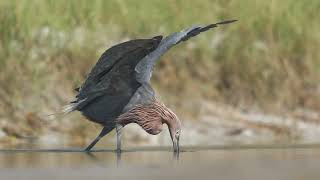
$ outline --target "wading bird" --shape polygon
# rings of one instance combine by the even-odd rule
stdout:
[[[90,151],[93,146],[104,136],[115,128],[117,136],[117,151],[121,152],[121,129],[129,123],[136,123],[141,126],[144,130],[150,134],[155,135],[161,132],[164,122],[168,126],[175,153],[179,151],[179,139],[181,131],[181,124],[179,118],[168,108],[155,97],[155,93],[150,84],[150,80],[155,62],[168,50],[173,46],[192,37],[217,26],[234,22],[237,20],[228,20],[205,26],[195,26],[172,34],[162,39],[162,36],[156,36],[150,39],[141,39],[131,40],[114,46],[104,52],[101,56],[96,64],[88,75],[85,81],[80,87],[75,89],[78,93],[75,100],[74,100],[62,110],[67,113],[77,110],[81,112],[87,119],[104,126],[100,133],[84,151]]]

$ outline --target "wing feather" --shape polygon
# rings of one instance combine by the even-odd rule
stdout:
[[[159,36],[151,39],[142,39],[129,41],[112,47],[105,52],[100,58],[89,74],[84,83],[80,88],[75,100],[70,105],[65,108],[66,113],[76,110],[80,111],[91,120],[102,124],[104,118],[111,117],[116,117],[123,109],[130,100],[133,94],[141,85],[134,77],[135,70],[134,70],[137,63],[158,46],[162,38]]]
[[[161,56],[173,46],[181,42],[181,41],[185,41],[192,37],[193,37],[201,33],[217,26],[220,25],[231,23],[237,21],[235,20],[226,20],[228,21],[217,22],[219,23],[212,24],[205,26],[193,26],[190,28],[172,34],[164,38],[160,43],[156,50],[155,50],[149,54],[140,61],[135,68],[136,74],[136,79],[141,83],[147,83],[149,82],[152,75],[152,70],[155,63]]]

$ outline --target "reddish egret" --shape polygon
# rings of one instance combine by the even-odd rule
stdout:
[[[162,103],[156,99],[154,91],[150,85],[150,79],[152,75],[153,67],[157,59],[173,46],[192,37],[219,25],[235,22],[237,20],[228,20],[205,26],[195,26],[172,34],[162,39],[162,36],[157,36],[150,39],[138,39],[125,42],[114,46],[104,52],[96,64],[88,75],[85,81],[80,87],[76,89],[78,93],[75,100],[65,107],[63,111],[66,113],[76,110],[80,111],[89,120],[100,124],[104,127],[100,133],[84,151],[89,151],[100,139],[111,131],[116,127],[117,141],[117,151],[121,152],[121,129],[129,123],[136,123],[141,126],[144,130],[150,134],[155,135],[161,132],[164,122],[168,126],[173,146],[174,152],[179,152],[179,139],[181,131],[181,124],[179,118],[168,108]]]

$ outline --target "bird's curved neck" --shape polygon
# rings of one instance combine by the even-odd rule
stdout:
[[[180,122],[178,118],[175,113],[174,113],[167,107],[162,103],[159,101],[155,100],[155,104],[154,102],[157,111],[161,114],[162,120],[162,122],[168,125],[169,127],[174,126],[177,124],[180,125]]]
[[[124,126],[130,123],[136,123],[143,127],[146,131],[152,134],[156,134],[160,132],[161,130],[162,124],[164,123],[168,125],[170,131],[173,129],[180,128],[180,122],[177,116],[168,108],[162,103],[158,101],[155,99],[151,104],[147,105],[138,105],[131,109],[127,112],[121,115],[117,118],[117,123],[122,124],[120,125]]]

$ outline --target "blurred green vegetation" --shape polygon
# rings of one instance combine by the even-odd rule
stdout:
[[[299,107],[318,108],[319,97],[320,53],[320,22],[317,17],[320,11],[320,0],[303,1],[287,0],[280,1],[246,0],[204,0],[200,1],[188,0],[116,0],[112,1],[96,0],[89,1],[85,0],[0,0],[0,114],[2,118],[22,120],[27,112],[44,112],[58,109],[72,98],[72,89],[79,85],[103,51],[112,45],[125,40],[137,38],[147,38],[161,34],[166,35],[194,24],[205,24],[227,19],[239,19],[237,23],[214,29],[174,48],[159,61],[152,81],[162,98],[178,106],[188,98],[204,98],[236,105],[242,104],[255,105],[271,110],[288,109]]]

